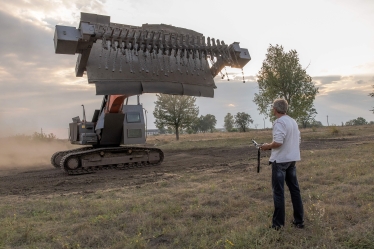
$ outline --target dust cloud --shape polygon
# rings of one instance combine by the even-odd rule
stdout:
[[[50,159],[53,153],[59,151],[66,150],[74,148],[67,140],[60,140],[56,139],[39,141],[40,140],[33,140],[26,136],[21,136],[15,137],[0,138],[0,171],[29,168],[49,167],[47,166],[53,167],[50,163]]]

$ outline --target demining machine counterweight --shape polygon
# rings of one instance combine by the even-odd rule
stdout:
[[[51,159],[51,163],[56,167],[60,167],[69,174],[82,174],[105,168],[122,168],[160,164],[164,156],[160,149],[150,147],[132,146],[146,143],[146,132],[143,108],[139,101],[139,95],[146,93],[157,93],[206,97],[213,97],[216,86],[213,78],[219,74],[224,67],[243,68],[251,58],[247,49],[240,48],[238,41],[227,46],[222,40],[207,38],[200,33],[191,30],[163,24],[144,24],[140,27],[114,23],[109,22],[111,17],[107,16],[85,13],[81,13],[79,28],[56,25],[54,38],[55,54],[78,54],[75,70],[77,77],[82,77],[85,71],[87,75],[88,83],[95,84],[96,94],[104,96],[100,109],[94,111],[93,118],[89,123],[86,119],[83,105],[83,120],[78,117],[73,118],[73,122],[69,124],[69,139],[72,144],[86,145],[80,149],[56,152]],[[130,96],[137,96],[137,105],[127,105]]]

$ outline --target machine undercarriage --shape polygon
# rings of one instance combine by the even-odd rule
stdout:
[[[137,167],[142,167],[157,166],[163,161],[164,155],[162,151],[156,148],[128,147],[124,147],[119,147],[97,148],[89,147],[85,147],[81,149],[57,152],[51,157],[51,162],[55,167],[60,168],[70,175],[92,173],[99,170],[112,169],[129,169]]]

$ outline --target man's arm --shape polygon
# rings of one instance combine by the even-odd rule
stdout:
[[[282,144],[283,143],[278,143],[274,141],[273,142],[269,144],[270,143],[265,143],[259,148],[262,150],[269,150],[277,148],[281,146]]]
[[[282,146],[284,139],[286,136],[286,130],[285,125],[281,120],[280,122],[279,119],[274,123],[272,134],[273,132],[273,141],[270,143],[265,143],[259,148],[262,150],[269,150],[278,148],[281,146]]]

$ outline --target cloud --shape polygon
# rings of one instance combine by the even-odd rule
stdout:
[[[40,129],[57,134],[60,137],[66,137],[66,129],[71,116],[81,113],[80,104],[88,104],[88,114],[100,105],[101,96],[95,96],[95,90],[93,85],[89,85],[86,78],[76,78],[74,72],[76,56],[54,54],[53,32],[23,18],[16,18],[10,12],[5,12],[3,5],[0,14],[0,21],[3,25],[3,32],[8,35],[0,37],[1,56],[0,67],[0,129],[3,134],[22,133],[31,133]],[[25,1],[19,4],[24,7]],[[9,0],[5,6],[9,6]]]
[[[368,83],[372,77],[373,76],[367,75],[352,75],[346,76],[330,75],[332,76],[326,75],[328,76],[317,76],[313,77],[313,82],[314,80],[315,84],[319,89],[319,94],[321,95],[325,95],[331,92],[336,91],[351,89],[358,89],[362,91],[368,91],[370,84],[368,84]]]
[[[231,107],[235,107],[235,105],[234,104],[230,104],[227,106]]]
[[[342,121],[344,123],[349,120],[354,119],[358,117],[364,117],[368,121],[374,120],[373,114],[369,111],[372,105],[372,99],[368,97],[366,92],[365,92],[360,89],[344,89],[331,92],[327,95],[318,95],[315,101],[315,106],[318,113],[316,119],[320,121],[325,125],[327,125],[327,115],[329,120],[329,125],[333,124],[340,125]]]
[[[77,25],[80,18],[80,12],[98,13],[105,14],[106,12],[104,6],[106,2],[105,0],[98,0],[94,1],[88,0],[51,0],[47,1],[43,0],[34,0],[30,1],[20,0],[15,0],[11,1],[4,1],[1,6],[1,10],[18,19],[44,29],[53,31],[56,24]]]
[[[357,82],[356,80],[356,84],[364,84],[366,82],[362,80],[358,80]]]
[[[330,75],[328,76],[316,76],[312,77],[313,81],[315,81],[319,83],[321,85],[330,84],[334,82],[340,81],[342,76],[338,75]]]

